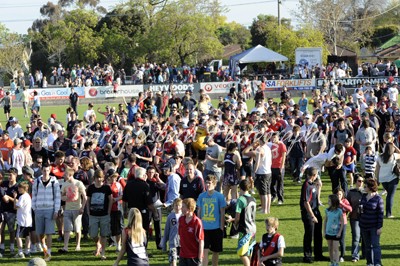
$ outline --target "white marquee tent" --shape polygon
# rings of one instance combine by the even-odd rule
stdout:
[[[288,61],[288,58],[263,46],[262,45],[258,45],[254,47],[244,51],[243,52],[236,55],[230,57],[230,68],[232,76],[234,75],[234,70],[237,64],[239,64],[242,69],[246,64],[250,63],[265,62],[271,62]]]

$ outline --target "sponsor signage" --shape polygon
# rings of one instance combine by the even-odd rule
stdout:
[[[146,84],[142,86],[145,89],[143,90],[147,90],[149,89],[154,92],[169,91],[172,89],[172,91],[174,91],[177,93],[183,93],[187,90],[196,91],[198,91],[200,85],[196,83],[197,84],[171,84],[173,85],[167,84]]]
[[[85,90],[85,97],[88,98],[103,98],[124,97],[129,97],[138,96],[139,92],[143,92],[143,85],[127,85],[125,86],[119,86],[117,89],[116,93],[114,93],[114,88],[113,86],[91,87],[86,87]]]
[[[33,99],[33,95],[34,91],[38,92],[38,96],[39,96],[41,100],[54,99],[69,99],[69,96],[71,92],[71,88],[38,88],[36,89],[28,89],[29,95],[30,93],[30,98]],[[85,98],[85,91],[84,87],[74,87],[75,92],[79,95],[79,98]]]
[[[283,87],[287,87],[290,90],[310,90],[315,88],[315,79],[290,79],[288,80],[268,80],[265,82],[267,91],[280,91]]]
[[[355,77],[353,78],[345,78],[335,79],[335,81],[342,83],[345,88],[355,88],[358,86],[357,85],[361,84],[366,81],[370,81],[371,85],[375,85],[381,83],[385,81],[390,84],[389,79],[389,77]],[[324,83],[324,82],[328,82],[328,80],[322,79],[317,79],[316,86],[319,87],[323,87]],[[396,77],[391,77],[394,81],[399,82],[400,82],[400,78]]]
[[[231,82],[211,82],[209,83],[201,83],[200,85],[200,89],[204,89],[205,92],[209,94],[218,93],[229,93],[229,91],[232,86],[232,84],[236,84],[236,89],[237,87],[237,83]]]

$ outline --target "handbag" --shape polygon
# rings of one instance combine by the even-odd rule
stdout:
[[[397,160],[395,160],[395,164],[394,164],[392,172],[396,177],[400,177],[400,168],[399,161]]]

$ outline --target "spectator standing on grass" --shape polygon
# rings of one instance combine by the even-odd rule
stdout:
[[[167,220],[165,224],[164,235],[161,241],[160,246],[166,252],[167,242],[169,242],[169,252],[168,259],[170,263],[170,266],[177,266],[177,263],[180,251],[180,244],[178,230],[178,222],[182,214],[182,199],[178,198],[174,200],[173,207],[173,211],[168,215]]]
[[[50,176],[50,166],[46,161],[42,165],[42,176],[38,177],[33,185],[32,198],[32,208],[35,213],[35,221],[36,231],[40,238],[43,246],[44,258],[47,262],[51,260],[52,236],[55,231],[55,221],[58,215],[61,203],[60,190],[60,186],[55,176]]]
[[[147,243],[148,240],[146,236],[146,232],[142,226],[142,216],[140,211],[136,208],[130,208],[128,216],[128,223],[127,227],[123,230],[122,239],[122,244],[121,249],[116,260],[112,266],[118,266],[123,257],[126,251],[127,255],[127,266],[149,266],[149,261],[146,249]]]
[[[36,111],[38,114],[40,111],[41,104],[40,102],[40,98],[37,91],[35,90],[33,93],[33,103],[31,109],[31,111]]]
[[[219,192],[215,190],[218,181],[216,176],[211,174],[205,177],[205,181],[206,191],[200,194],[197,203],[197,210],[198,216],[202,221],[204,229],[204,253],[203,266],[207,266],[209,261],[208,256],[210,250],[212,253],[212,265],[217,266],[218,264],[219,253],[223,252],[223,243],[225,219],[225,212],[226,202],[223,195]]]
[[[3,103],[4,114],[6,115],[6,119],[8,120],[10,115],[12,104],[12,99],[10,95],[10,91],[7,91],[5,96],[0,100],[0,104]]]
[[[89,232],[90,236],[96,244],[96,249],[94,253],[95,256],[101,256],[101,260],[106,260],[105,252],[107,241],[107,239],[110,235],[110,216],[112,204],[112,192],[110,187],[104,183],[104,174],[101,169],[97,169],[94,174],[94,183],[90,185],[87,189],[87,198],[88,204],[86,205],[88,209],[89,217]],[[100,238],[98,235],[100,229]]]
[[[74,179],[74,169],[67,167],[64,173],[64,182],[61,189],[61,198],[65,203],[63,218],[64,228],[64,247],[57,251],[62,254],[68,253],[68,245],[71,233],[74,228],[76,237],[76,246],[75,251],[80,251],[81,232],[82,226],[82,215],[84,212],[85,207],[87,198],[86,195],[86,189],[82,182],[79,180]]]
[[[238,200],[236,205],[235,218],[230,219],[228,222],[234,222],[235,229],[239,232],[238,245],[236,251],[240,258],[244,266],[250,266],[250,258],[252,254],[254,245],[256,244],[255,238],[256,230],[256,225],[255,221],[256,213],[256,200],[248,193],[251,189],[251,185],[250,181],[246,180],[242,180],[239,184],[240,192],[240,196]]]
[[[30,95],[27,89],[25,88],[24,88],[21,94],[21,96],[19,100],[21,103],[22,101],[24,112],[24,117],[27,118],[28,116],[28,109],[30,97]]]
[[[196,215],[194,212],[196,207],[196,203],[194,199],[188,198],[183,200],[182,205],[182,215],[179,219],[179,223],[178,230],[180,238],[180,242],[181,246],[179,257],[179,266],[197,266],[202,264],[204,244],[204,233],[202,223],[200,219]]]
[[[333,194],[329,196],[328,204],[329,206],[325,211],[326,216],[325,216],[323,228],[323,234],[328,242],[328,246],[330,257],[330,262],[331,260],[330,266],[339,266],[339,250],[338,246],[341,234],[342,234],[344,220],[342,210],[339,205],[340,201],[337,195]]]
[[[362,255],[366,254],[365,253],[365,244],[360,245],[362,241],[359,223],[360,213],[359,214],[360,201],[362,197],[363,193],[364,180],[362,176],[356,173],[355,178],[356,182],[355,183],[355,187],[348,192],[347,198],[352,208],[352,210],[349,215],[352,237],[352,246],[351,248],[352,262],[356,262],[360,259],[359,254],[360,249],[362,249]]]
[[[79,95],[75,91],[74,87],[71,87],[71,92],[69,96],[70,105],[74,112],[78,115],[78,111],[77,107],[79,103]]]
[[[349,202],[344,196],[344,193],[342,189],[337,189],[335,192],[339,200],[339,207],[342,211],[343,219],[343,223],[341,235],[339,241],[340,254],[339,252],[340,257],[339,262],[344,262],[345,253],[346,247],[345,243],[347,224],[347,214],[348,212],[352,212],[352,207]]]
[[[266,229],[267,233],[263,235],[259,245],[259,261],[261,265],[270,266],[270,265],[281,266],[282,264],[282,258],[284,255],[284,250],[286,246],[285,241],[283,236],[277,232],[279,226],[279,222],[278,218],[270,217],[265,220]]]
[[[365,245],[365,253],[367,265],[382,265],[381,259],[381,255],[380,238],[382,232],[384,212],[384,205],[383,200],[377,192],[378,186],[377,181],[371,178],[366,180],[364,188],[365,194],[364,193],[360,201],[360,225],[362,237],[364,241]]]
[[[17,228],[16,237],[18,249],[18,252],[15,257],[18,258],[25,258],[25,256],[30,257],[30,252],[31,240],[29,236],[30,232],[32,228],[32,217],[31,198],[28,192],[29,188],[29,184],[27,182],[23,182],[18,185],[18,192],[15,191],[13,195],[14,201],[14,207],[17,211]],[[23,239],[25,239],[25,252],[23,252]]]
[[[306,263],[313,263],[312,252],[312,241],[314,237],[314,256],[316,261],[324,261],[328,260],[322,253],[322,219],[321,214],[319,210],[318,194],[316,186],[314,183],[318,176],[318,170],[313,167],[309,167],[306,171],[306,179],[302,186],[300,200],[300,205],[302,221],[304,226],[303,251],[304,253],[303,262]]]
[[[16,211],[14,208],[14,199],[15,201],[14,193],[18,191],[18,185],[16,180],[17,176],[17,168],[10,168],[8,171],[9,174],[8,181],[2,181],[0,190],[3,190],[2,201],[2,212],[3,222],[0,231],[2,235],[1,238],[2,243],[0,245],[0,254],[4,255],[5,249],[4,242],[5,244],[5,227],[7,226],[9,231],[10,239],[9,244],[10,242],[10,252],[13,256],[15,252],[14,240],[15,242],[15,231],[16,215]]]

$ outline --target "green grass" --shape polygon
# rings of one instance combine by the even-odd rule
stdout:
[[[287,169],[285,181],[285,201],[283,205],[272,204],[271,209],[271,216],[279,217],[280,221],[279,232],[284,235],[287,248],[285,250],[284,264],[297,265],[304,265],[302,262],[303,253],[302,249],[303,233],[304,232],[299,209],[300,184],[291,182],[290,173]],[[57,265],[111,265],[116,257],[115,248],[108,248],[106,254],[108,258],[107,261],[102,261],[98,258],[93,257],[94,244],[92,241],[82,242],[82,251],[78,252],[71,251],[68,255],[58,255],[57,250],[62,247],[62,243],[56,242],[54,235],[53,250],[53,256],[52,261],[48,264]],[[400,262],[400,255],[398,251],[400,240],[400,235],[398,231],[399,218],[394,219],[385,219],[381,240],[383,265],[398,265]],[[237,242],[237,239],[224,239],[224,252],[220,254],[219,265],[230,265],[232,266],[241,265],[240,260],[235,251]],[[155,249],[154,239],[150,239],[148,251],[152,256],[150,260],[150,265],[168,265],[167,254]],[[365,260],[354,263],[351,262],[350,252],[351,242],[351,230],[349,224],[347,228],[346,245],[346,262],[340,265],[365,265]],[[56,113],[63,122],[66,106],[49,106],[42,109],[42,116],[46,118],[52,113]],[[26,265],[28,259],[17,259],[9,258],[8,243],[5,258],[0,259],[0,264],[5,266]],[[264,220],[268,215],[257,214],[257,242],[265,232]],[[330,191],[331,185],[328,177],[324,174],[322,178],[324,184],[321,197],[322,201],[326,203]],[[400,208],[398,204],[400,197],[398,192],[395,198],[395,204],[393,213],[396,217],[400,217]],[[14,108],[11,113],[19,118],[23,118],[22,109]],[[324,266],[329,264],[326,262],[317,262],[312,265]],[[324,254],[328,257],[328,253],[326,241],[324,241]],[[70,241],[70,250],[74,250],[75,241]],[[21,119],[21,123],[24,127],[28,119]],[[79,109],[81,115],[87,105],[85,105]],[[251,110],[253,103],[249,101],[249,110]],[[324,213],[324,207],[320,207],[321,213]],[[121,265],[126,265],[126,260],[121,262]],[[1,122],[4,122],[4,116],[1,117]],[[9,239],[6,235],[6,243]]]

